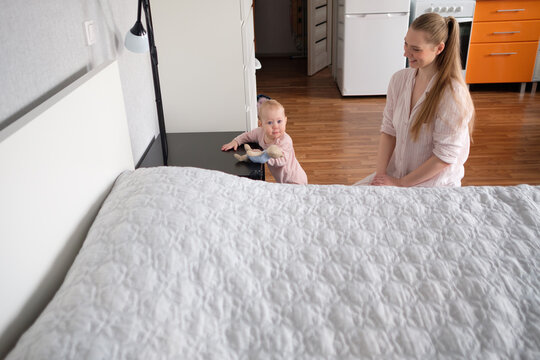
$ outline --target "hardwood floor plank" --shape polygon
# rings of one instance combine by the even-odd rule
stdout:
[[[262,58],[262,69],[257,71],[257,92],[276,99],[284,105],[288,119],[287,131],[293,139],[296,155],[307,174],[310,184],[351,184],[374,172],[382,113],[386,102],[385,96],[342,97],[328,68],[311,77],[306,76],[306,59],[272,58]],[[540,96],[527,93],[521,98],[519,92],[519,84],[501,84],[497,85],[471,85],[471,91],[476,111],[476,123],[470,155],[465,167],[464,185],[515,185],[524,183],[540,185]],[[267,168],[267,181],[274,181]]]

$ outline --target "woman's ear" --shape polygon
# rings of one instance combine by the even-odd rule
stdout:
[[[436,55],[438,55],[443,51],[445,47],[445,43],[443,42],[441,42],[437,47]]]

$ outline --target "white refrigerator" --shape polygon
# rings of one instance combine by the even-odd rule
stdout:
[[[408,28],[410,8],[410,0],[379,0],[375,1],[363,0],[339,0],[338,5],[337,48],[337,65],[336,78],[338,86],[343,96],[366,95],[385,95],[391,75],[401,69],[405,68],[406,62],[403,52],[404,38]]]

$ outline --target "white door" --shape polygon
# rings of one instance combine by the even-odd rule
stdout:
[[[332,25],[331,21],[332,17],[332,0],[308,0],[307,11],[308,52],[308,75],[310,76],[327,67],[331,62],[331,46],[332,42],[331,37],[332,29]]]

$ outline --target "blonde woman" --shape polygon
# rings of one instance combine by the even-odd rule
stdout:
[[[474,109],[470,94],[462,76],[461,69],[459,35],[459,25],[453,17],[443,17],[435,13],[427,13],[417,18],[411,25],[405,37],[404,54],[409,61],[410,67],[394,74],[389,85],[386,105],[384,111],[375,173],[357,183],[359,185],[422,186],[460,186],[464,173],[464,164],[468,157],[474,118]]]

